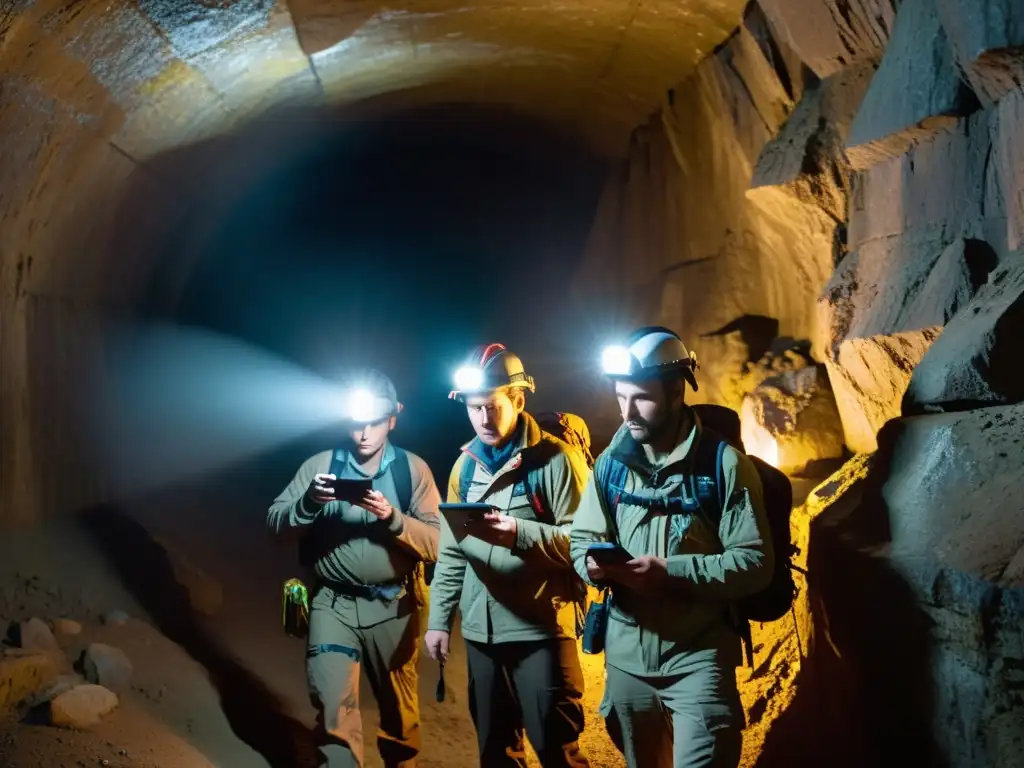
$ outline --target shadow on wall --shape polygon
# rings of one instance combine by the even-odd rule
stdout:
[[[891,470],[891,450],[898,436],[899,424],[891,421],[879,434],[879,451],[872,457],[870,473],[858,493],[855,486],[812,521],[808,548],[807,585],[812,625],[811,646],[797,678],[795,699],[772,727],[757,765],[761,768],[788,765],[828,765],[833,767],[925,765],[940,768],[946,765],[933,735],[934,692],[932,687],[930,622],[903,577],[892,566],[886,556],[890,536],[888,514],[880,492]]]
[[[184,648],[196,661],[204,666],[219,694],[223,711],[236,735],[265,758],[272,768],[311,768],[317,764],[315,736],[307,727],[284,713],[283,706],[271,691],[230,656],[202,627],[192,609],[187,590],[178,583],[166,552],[150,535],[146,529],[121,509],[113,505],[97,505],[78,513],[81,521],[126,587],[152,618],[161,632]]]

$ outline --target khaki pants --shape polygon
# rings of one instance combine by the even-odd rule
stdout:
[[[333,607],[331,590],[320,590],[311,606],[307,658],[307,675],[311,696],[320,713],[319,717],[325,736],[321,749],[325,768],[361,768],[363,764],[363,730],[359,704],[360,668],[364,670],[379,706],[380,726],[377,736],[378,749],[387,768],[412,768],[420,747],[417,661],[422,611],[415,610],[409,615],[387,620],[368,628],[352,628],[343,623]]]
[[[681,673],[666,677],[639,677],[610,666],[606,666],[606,687],[601,709],[613,740],[622,750],[629,768],[736,768],[740,761],[744,718],[732,665],[723,665],[712,652],[695,653]]]

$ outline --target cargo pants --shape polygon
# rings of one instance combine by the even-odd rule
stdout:
[[[736,684],[734,666],[723,664],[714,652],[694,652],[677,674],[656,677],[636,676],[606,664],[605,693],[600,709],[612,740],[623,753],[629,768],[736,768],[740,761],[745,720]]]
[[[320,589],[311,603],[307,655],[307,677],[311,697],[319,712],[318,720],[322,730],[321,765],[325,768],[361,768],[364,764],[363,728],[359,704],[360,672],[364,670],[379,707],[380,725],[377,735],[378,749],[386,768],[412,768],[420,748],[417,662],[422,610],[418,605],[410,613],[364,628],[353,628],[344,623],[335,608],[336,596],[328,589]]]

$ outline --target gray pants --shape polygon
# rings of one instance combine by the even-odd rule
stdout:
[[[417,660],[420,631],[420,612],[389,620],[368,628],[353,628],[346,625],[332,608],[329,595],[325,589],[314,600],[311,609],[307,657],[307,675],[311,696],[318,710],[325,738],[321,748],[325,768],[360,768],[363,764],[363,730],[359,702],[360,670],[364,670],[379,706],[380,725],[376,744],[387,768],[412,768],[420,746]]]
[[[740,761],[744,718],[732,666],[723,667],[716,659],[696,659],[682,673],[667,677],[638,677],[608,665],[605,694],[602,711],[612,738],[622,750],[629,768],[736,768]]]

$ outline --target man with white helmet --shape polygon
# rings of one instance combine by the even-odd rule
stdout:
[[[465,446],[450,475],[447,497],[449,503],[484,502],[493,509],[480,519],[453,524],[443,516],[438,561],[431,588],[426,646],[431,657],[443,662],[448,656],[455,609],[459,608],[469,671],[469,707],[477,733],[481,765],[488,768],[525,767],[524,730],[544,767],[589,765],[577,742],[584,726],[582,672],[575,641],[583,586],[573,571],[569,553],[569,530],[589,468],[581,453],[539,427],[537,421],[525,411],[525,392],[534,392],[534,383],[517,356],[498,343],[476,350],[456,375],[456,388],[449,396],[463,402],[477,437]]]
[[[748,457],[704,430],[697,415],[683,402],[686,383],[696,390],[696,359],[674,332],[658,326],[637,330],[623,346],[606,349],[603,365],[613,384],[623,424],[598,459],[571,528],[571,555],[577,572],[588,583],[611,593],[591,611],[602,611],[605,621],[598,621],[606,660],[606,688],[601,710],[612,732],[617,731],[629,768],[733,768],[739,763],[743,717],[733,669],[742,662],[741,638],[732,619],[732,602],[764,589],[771,580],[774,556],[758,473]],[[695,473],[709,447],[719,463],[721,510],[704,503],[707,477]]]
[[[440,522],[438,512],[440,496],[429,466],[419,457],[393,445],[388,438],[402,408],[391,380],[378,370],[364,369],[350,372],[346,379],[348,435],[344,447],[319,453],[308,459],[268,510],[268,527],[275,533],[300,535],[304,561],[313,568],[316,580],[310,605],[307,647],[307,673],[311,694],[321,713],[323,765],[329,768],[358,768],[363,765],[363,732],[359,704],[360,667],[365,670],[379,708],[378,748],[385,766],[412,768],[420,748],[417,662],[422,610],[425,604],[422,563],[436,561]]]

